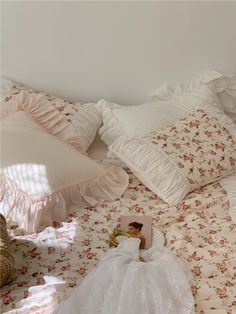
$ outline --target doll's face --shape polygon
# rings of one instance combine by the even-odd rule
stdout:
[[[128,231],[136,235],[137,234],[138,234],[140,230],[135,228],[136,227],[130,226],[128,226]]]

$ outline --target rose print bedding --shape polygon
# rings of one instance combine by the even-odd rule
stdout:
[[[153,216],[153,226],[163,230],[166,237],[166,245],[181,259],[185,266],[192,274],[192,290],[196,304],[196,314],[233,314],[236,309],[236,225],[232,223],[229,213],[229,205],[226,193],[218,181],[188,194],[181,204],[175,207],[170,207],[144,186],[133,174],[129,172],[130,180],[128,188],[120,200],[113,202],[104,202],[97,207],[89,206],[79,211],[75,210],[64,224],[55,222],[54,227],[49,227],[39,234],[23,235],[17,226],[11,226],[10,233],[14,236],[13,245],[15,260],[15,280],[1,291],[2,313],[52,313],[59,302],[70,295],[72,291],[95,266],[109,247],[108,242],[109,234],[118,223],[121,214],[148,215]]]

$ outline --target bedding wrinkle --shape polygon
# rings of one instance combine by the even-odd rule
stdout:
[[[230,213],[233,221],[236,225],[236,173],[222,179],[221,178],[221,183],[223,187],[226,191],[229,199]]]

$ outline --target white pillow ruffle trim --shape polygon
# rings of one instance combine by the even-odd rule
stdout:
[[[181,96],[186,95],[195,91],[196,89],[205,84],[207,85],[217,93],[220,93],[226,90],[228,94],[236,98],[236,74],[232,73],[222,73],[212,70],[207,72],[200,76],[200,78],[193,82],[186,84],[181,84],[171,85],[165,84],[153,91],[150,95],[151,99],[167,100],[173,98],[177,98]]]
[[[101,99],[95,106],[98,111],[103,115],[103,124],[101,128],[99,130],[99,135],[101,136],[101,140],[105,142],[107,145],[111,145],[117,138],[125,134],[126,134],[122,128],[119,122],[113,114],[112,111],[113,108],[117,108],[121,107],[117,104],[108,102],[106,101],[107,100]]]
[[[200,78],[193,82],[188,84],[184,84],[168,85],[166,84],[155,90],[151,93],[150,97],[152,101],[166,100],[175,99],[189,95],[194,94],[204,98],[204,91],[201,87],[205,85],[205,87],[210,89],[210,90],[218,95],[227,113],[236,113],[236,73],[222,73],[212,70],[207,72],[200,76]],[[206,90],[206,99],[208,95]]]

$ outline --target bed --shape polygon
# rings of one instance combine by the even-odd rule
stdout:
[[[213,70],[206,72],[193,82],[186,83],[205,70],[214,68],[235,72],[235,27],[235,3],[200,3],[149,2],[95,3],[73,2],[67,3],[27,1],[20,3],[5,1],[2,6],[4,28],[2,26],[3,51],[2,74],[31,87],[7,80],[0,80],[0,97],[7,106],[0,106],[0,121],[11,119],[11,130],[18,136],[11,146],[12,150],[6,157],[6,167],[11,166],[8,173],[16,184],[3,185],[1,180],[0,211],[8,221],[8,231],[11,236],[15,270],[12,275],[12,281],[1,289],[1,313],[52,314],[60,302],[70,296],[73,290],[96,266],[109,247],[108,239],[111,232],[118,225],[120,214],[149,215],[153,220],[153,227],[164,231],[167,247],[180,258],[186,268],[192,275],[191,283],[197,314],[236,314],[236,139],[234,148],[235,158],[234,173],[232,179],[225,173],[225,179],[198,187],[175,205],[168,205],[169,197],[165,202],[147,187],[152,185],[141,180],[123,164],[120,174],[123,179],[122,186],[117,193],[121,195],[129,180],[129,185],[120,199],[113,201],[101,201],[96,205],[92,205],[101,195],[101,188],[95,196],[79,184],[85,177],[79,172],[85,169],[86,178],[94,183],[99,175],[106,177],[106,171],[99,166],[118,164],[113,156],[106,156],[107,146],[112,146],[118,137],[133,136],[141,138],[154,131],[158,131],[184,117],[207,99],[222,105],[222,109],[236,124],[236,74],[223,73]],[[49,164],[38,161],[39,142],[33,135],[32,129],[38,135],[41,145],[49,145],[40,152],[47,152]],[[77,154],[73,153],[75,174],[71,162],[70,174],[63,163],[75,147]],[[21,194],[19,180],[26,174],[27,188],[32,186],[36,189]],[[67,207],[66,201],[77,199],[78,203],[90,200],[91,205]],[[75,175],[73,193],[65,189],[62,194],[59,186],[71,186],[71,174]],[[39,186],[39,177],[45,183],[44,187],[34,199],[29,197]],[[22,128],[13,130],[21,117]],[[29,157],[33,160],[32,167],[20,167],[30,162]],[[8,137],[5,141],[6,149],[10,147]],[[51,189],[56,201],[51,203]],[[20,117],[18,111],[22,111],[26,114]],[[90,158],[85,159],[88,148]],[[1,168],[4,159],[1,152]],[[59,165],[59,159],[64,161]]]
[[[12,225],[9,230],[14,239],[12,243],[15,260],[15,280],[3,288],[1,293],[2,313],[52,313],[61,300],[68,297],[76,287],[91,270],[95,268],[103,254],[109,249],[109,235],[119,222],[120,214],[148,215],[153,218],[153,227],[161,229],[165,235],[167,247],[182,260],[185,266],[192,274],[192,280],[191,285],[196,305],[196,313],[231,314],[236,310],[236,224],[232,223],[229,211],[229,203],[227,195],[219,181],[205,186],[191,193],[177,206],[169,206],[148,189],[134,176],[130,170],[125,169],[129,175],[129,185],[121,199],[113,202],[104,201],[95,206],[87,206],[81,210],[74,208],[66,222],[54,222],[54,225],[37,234],[24,235],[16,225]],[[96,139],[96,144],[90,148],[90,154],[93,158],[102,159],[101,163],[110,164],[111,160],[105,158],[105,145]]]
[[[235,89],[236,83],[231,85],[232,77],[222,76],[216,72],[211,72],[192,85],[183,87],[179,86],[160,90],[156,93],[157,101],[133,107],[124,107],[101,100],[97,104],[83,105],[40,93],[22,86],[10,82],[10,96],[6,96],[4,105],[1,110],[3,124],[11,129],[20,121],[29,121],[33,129],[26,130],[26,123],[16,134],[23,145],[26,141],[26,136],[33,136],[32,141],[27,147],[31,152],[35,133],[42,139],[43,155],[49,154],[51,164],[44,166],[48,170],[64,173],[54,165],[55,155],[43,143],[50,138],[50,146],[60,142],[61,156],[66,153],[75,155],[75,168],[81,169],[84,165],[78,160],[87,160],[87,179],[93,178],[97,182],[93,172],[104,173],[107,167],[123,166],[119,171],[122,183],[104,180],[109,190],[112,183],[117,193],[112,196],[115,201],[100,201],[95,205],[91,203],[80,207],[74,206],[68,209],[57,187],[55,188],[56,206],[53,212],[49,195],[43,191],[46,207],[37,207],[35,213],[44,211],[45,215],[41,215],[39,220],[46,220],[47,227],[38,232],[35,223],[29,228],[26,223],[27,213],[39,198],[27,203],[28,199],[23,198],[23,203],[18,203],[18,197],[12,198],[12,193],[7,191],[6,206],[6,212],[11,218],[13,207],[19,222],[25,229],[20,228],[17,224],[8,222],[8,229],[12,239],[12,248],[16,271],[12,275],[12,282],[4,287],[1,292],[2,313],[53,313],[61,301],[67,298],[88,273],[93,270],[109,247],[109,235],[118,224],[121,215],[147,215],[152,217],[153,227],[164,231],[167,247],[179,257],[187,270],[192,274],[191,285],[197,314],[233,314],[236,310],[236,230],[235,163],[236,141],[226,146],[233,150],[231,160],[231,176],[224,174],[222,179],[209,184],[200,183],[200,188],[195,188],[175,205],[166,200],[165,202],[154,193],[148,188],[150,181],[145,186],[137,177],[143,178],[138,171],[131,171],[124,159],[115,157],[112,143],[119,143],[121,139],[133,136],[139,131],[139,144],[143,139],[142,135],[154,133],[149,128],[159,125],[162,133],[164,126],[170,124],[171,131],[181,121],[186,121],[185,115],[202,101],[204,106],[206,99],[218,104],[213,91],[206,86],[206,81],[213,82],[216,89],[218,79],[228,83],[224,89],[215,90],[222,98],[221,104],[229,104],[228,97]],[[220,120],[224,115],[224,121],[235,133],[235,124],[216,105],[214,112],[220,112]],[[223,145],[219,145],[213,153],[217,150],[222,161],[229,158]],[[22,149],[21,145],[17,151],[12,143],[14,153],[9,152],[5,159],[17,155]],[[101,195],[99,188],[89,191],[98,201]],[[82,140],[85,156],[73,149],[82,149],[77,145]],[[235,105],[223,110],[235,114],[235,107]],[[57,155],[57,161],[62,158],[62,166],[66,169],[63,157]],[[85,193],[81,184],[81,196],[91,196]],[[99,113],[102,107],[104,111],[102,122]],[[16,159],[12,164],[22,164],[21,159]],[[50,182],[50,172],[44,177]],[[19,204],[25,216],[20,215]],[[168,143],[178,143],[169,138]],[[230,137],[227,132],[225,145]],[[212,133],[204,129],[207,136]],[[107,154],[107,144],[111,155]],[[85,152],[90,145],[87,157]],[[226,127],[220,133],[228,131]],[[93,142],[99,128],[99,134]],[[38,165],[37,159],[31,159]],[[76,125],[70,122],[79,121]],[[157,141],[161,143],[163,136]],[[37,220],[33,214],[33,222]],[[6,148],[10,147],[7,140]],[[134,112],[136,119],[132,120]],[[198,123],[203,123],[200,117]],[[91,197],[83,198],[89,201]],[[26,211],[25,205],[30,206]],[[75,197],[80,190],[76,190]],[[192,117],[194,112],[187,116]],[[67,155],[68,160],[73,160]],[[21,177],[23,172],[18,172]]]

